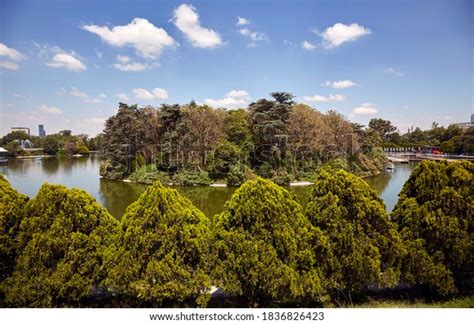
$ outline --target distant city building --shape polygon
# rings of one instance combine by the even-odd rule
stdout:
[[[44,130],[44,125],[39,125],[39,131],[38,133],[40,138],[44,138],[46,135],[45,128]]]
[[[472,127],[474,127],[474,114],[471,114],[471,120],[470,122],[460,123],[455,124],[458,125],[460,128],[465,129]]]
[[[26,127],[11,127],[10,130],[10,132],[21,131],[22,131],[28,135],[29,137],[30,135],[30,129]]]

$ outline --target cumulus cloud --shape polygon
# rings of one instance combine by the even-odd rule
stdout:
[[[251,42],[247,44],[247,47],[255,47],[257,46],[257,42],[268,40],[268,39],[267,35],[261,32],[254,31],[252,30],[248,27],[243,27],[249,25],[250,21],[244,18],[238,17],[238,22],[236,25],[241,27],[241,28],[237,30],[242,36],[250,41]]]
[[[0,43],[0,57],[4,57],[8,60],[6,61],[0,61],[0,68],[3,68],[11,70],[19,70],[19,65],[15,62],[11,62],[14,61],[19,61],[23,59],[24,59],[24,55],[18,51],[12,48],[10,48],[3,43]]]
[[[350,41],[354,41],[363,36],[371,34],[371,30],[356,23],[350,25],[346,25],[342,23],[337,23],[332,26],[327,28],[324,32],[321,33],[316,30],[312,30],[321,37],[323,41],[323,45],[325,49],[331,49],[339,46],[346,42]]]
[[[242,26],[250,24],[250,21],[248,19],[241,17],[237,17],[238,20],[237,21],[236,26]]]
[[[358,107],[352,110],[351,114],[356,115],[373,115],[377,114],[378,110],[375,104],[366,102],[367,103],[363,103]]]
[[[336,95],[322,96],[321,95],[305,96],[304,95],[303,100],[310,102],[326,103],[333,102],[337,102],[344,101],[345,99],[345,97],[341,95],[337,94]]]
[[[161,88],[155,88],[151,91],[147,91],[147,90],[140,88],[136,88],[138,89],[133,89],[132,91],[137,99],[150,100],[159,99],[164,100],[168,98],[168,95],[166,90]]]
[[[234,98],[240,97],[244,97],[249,98],[249,95],[247,91],[243,90],[231,90],[230,92],[226,94],[226,97],[236,97]]]
[[[98,35],[105,42],[113,46],[119,47],[128,46],[133,47],[136,51],[137,55],[147,59],[156,59],[161,53],[164,48],[176,45],[176,43],[172,37],[163,29],[155,26],[146,19],[140,18],[135,18],[128,25],[109,27],[108,26],[88,25],[83,26],[82,29]]]
[[[123,56],[119,55],[115,58],[117,59],[117,63],[116,63],[112,66],[116,69],[127,72],[138,72],[153,68],[155,66],[157,66],[157,64],[151,64],[135,62],[131,61],[131,59],[127,56]]]
[[[73,52],[69,54],[67,53],[58,53],[53,56],[50,62],[46,63],[47,66],[57,68],[65,68],[65,69],[77,72],[86,70],[87,68],[76,56]]]
[[[41,105],[40,108],[41,111],[50,114],[54,114],[56,115],[64,113],[59,109],[59,108],[51,106],[43,105]]]
[[[397,70],[390,66],[388,68],[387,66],[384,70],[386,73],[395,75],[396,76],[401,77],[405,75],[401,72]]]
[[[308,50],[312,50],[316,48],[317,46],[305,40],[301,45],[303,49]]]
[[[219,108],[227,108],[232,109],[237,108],[244,107],[248,106],[249,102],[245,99],[243,98],[225,97],[221,99],[205,99],[205,103],[210,106],[212,107]]]
[[[352,87],[357,85],[356,83],[350,80],[339,80],[341,81],[336,81],[330,82],[332,81],[327,81],[321,85],[329,87],[336,89],[343,89]]]
[[[219,108],[225,108],[232,109],[244,107],[248,106],[250,102],[250,97],[248,93],[244,90],[232,90],[226,94],[224,98],[218,99],[204,99],[204,103],[212,107]]]
[[[18,51],[12,48],[10,48],[3,43],[0,43],[0,56],[5,56],[12,60],[17,61],[22,60],[24,57],[24,55]]]
[[[172,19],[171,20],[174,24],[186,37],[194,47],[205,48],[213,48],[223,44],[221,37],[216,31],[201,26],[198,13],[194,6],[186,4],[182,4],[174,10]]]

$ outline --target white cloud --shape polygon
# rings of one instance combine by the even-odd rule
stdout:
[[[384,71],[387,73],[395,75],[399,77],[401,77],[405,75],[402,72],[398,71],[392,67],[390,66],[388,67],[386,67]]]
[[[103,93],[100,93],[99,96],[101,98],[105,98],[103,99],[107,98],[107,95]]]
[[[247,28],[242,28],[244,29],[240,29],[239,32],[241,35],[246,37],[253,41],[253,42],[267,40],[267,36],[263,33],[259,32],[254,32],[250,30]]]
[[[152,64],[133,62],[128,56],[124,56],[118,55],[116,58],[118,62],[118,63],[114,64],[113,67],[119,70],[127,72],[138,72],[158,66],[158,64]]]
[[[61,114],[63,113],[59,108],[51,106],[41,105],[40,110],[43,112],[50,114]]]
[[[136,88],[138,89],[133,89],[132,91],[135,95],[137,99],[151,100],[155,99],[159,99],[164,100],[168,98],[168,95],[166,90],[161,88],[154,88],[151,92],[141,88]]]
[[[341,95],[337,94],[336,95],[322,96],[321,95],[305,96],[304,95],[303,100],[311,102],[327,103],[328,102],[337,102],[344,101],[345,99],[345,97]]]
[[[213,48],[223,44],[221,37],[218,33],[211,29],[205,28],[201,26],[196,8],[191,5],[186,4],[182,4],[174,10],[173,17],[171,20],[179,30],[185,34],[186,38],[190,41],[193,46],[201,48]]]
[[[90,97],[86,94],[87,93],[82,92],[76,88],[72,88],[70,92],[68,93],[72,96],[73,96],[85,99]]]
[[[230,92],[226,94],[226,97],[232,97],[236,98],[241,97],[249,97],[249,94],[244,90],[231,90]]]
[[[87,68],[79,59],[75,57],[74,53],[69,54],[65,53],[58,53],[53,56],[51,61],[45,64],[48,65],[46,66],[57,68],[64,68],[73,71],[77,72],[82,71],[87,69]]]
[[[0,56],[5,56],[12,60],[17,61],[22,60],[24,57],[24,55],[18,51],[12,48],[10,48],[3,43],[0,43]]]
[[[105,42],[113,46],[119,47],[128,46],[133,47],[138,55],[147,59],[156,59],[160,54],[164,48],[176,45],[176,43],[172,37],[163,29],[155,26],[146,19],[140,18],[135,18],[128,25],[118,26],[114,26],[111,30],[108,26],[86,25],[81,28],[97,35]]]
[[[341,23],[337,23],[332,26],[327,28],[324,32],[320,33],[316,30],[313,31],[320,36],[323,40],[323,46],[327,49],[335,48],[346,42],[350,41],[354,41],[363,36],[371,34],[371,30],[355,23],[350,25],[346,25]]]
[[[305,40],[306,41],[302,42],[301,46],[306,50],[312,50],[316,48],[317,46]]]
[[[335,82],[327,81],[321,85],[329,87],[336,89],[340,89],[349,88],[357,85],[356,83],[350,80],[341,80],[339,81],[333,81]]]
[[[244,90],[232,90],[226,94],[224,98],[220,99],[205,99],[204,102],[208,105],[217,108],[226,108],[230,109],[241,108],[248,106],[250,102],[250,97],[248,93]]]
[[[123,93],[118,93],[114,95],[116,96],[115,97],[120,100],[124,101],[128,101],[129,99],[127,95]]]
[[[351,114],[356,115],[373,115],[377,114],[378,110],[375,104],[366,102],[367,103],[363,103],[358,107],[352,110]]]
[[[9,60],[7,61],[0,61],[0,68],[3,68],[11,70],[17,70],[19,69],[19,65],[15,62],[10,61],[10,60],[17,61],[24,59],[24,55],[18,51],[12,48],[10,48],[3,43],[0,43],[0,57],[7,57],[5,58]]]
[[[240,98],[228,97],[224,97],[226,98],[218,99],[205,99],[205,103],[208,105],[212,107],[221,108],[229,108],[229,109],[245,107],[248,106],[249,102],[245,99]]]
[[[250,24],[250,21],[248,19],[241,17],[237,17],[238,21],[237,20],[236,26],[242,26]]]
[[[86,93],[81,91],[78,89],[73,87],[69,92],[68,92],[63,89],[62,89],[57,93],[60,95],[68,95],[76,97],[81,98],[83,102],[88,103],[93,103],[95,104],[100,103],[103,101],[99,98],[106,98],[106,95],[102,93],[99,94],[98,98],[92,97]]]
[[[18,70],[19,68],[18,64],[14,63],[15,62],[5,61],[0,61],[0,68],[3,68],[11,70]]]
[[[117,54],[116,59],[119,63],[125,64],[129,62],[130,62],[130,58],[127,56],[118,55]]]

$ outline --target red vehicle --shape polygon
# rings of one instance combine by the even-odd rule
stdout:
[[[439,155],[442,153],[437,149],[434,149],[432,152],[432,154]]]

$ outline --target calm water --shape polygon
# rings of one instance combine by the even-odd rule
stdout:
[[[82,188],[92,195],[117,219],[121,218],[127,206],[137,199],[147,186],[138,184],[100,179],[99,174],[100,157],[95,155],[89,157],[82,157],[46,158],[41,161],[36,161],[32,159],[10,159],[7,165],[0,165],[0,174],[5,175],[14,188],[31,197],[36,194],[42,183],[46,182],[60,184],[70,187]],[[232,188],[192,187],[174,187],[180,192],[187,197],[201,210],[210,217],[220,212],[225,203],[236,189]],[[378,192],[387,206],[388,211],[392,209],[396,202],[398,194],[403,184],[409,176],[413,166],[405,164],[406,165],[396,165],[396,169],[392,172],[387,172],[375,177],[366,179],[370,186]],[[289,187],[299,202],[306,206],[310,192],[310,187]]]

